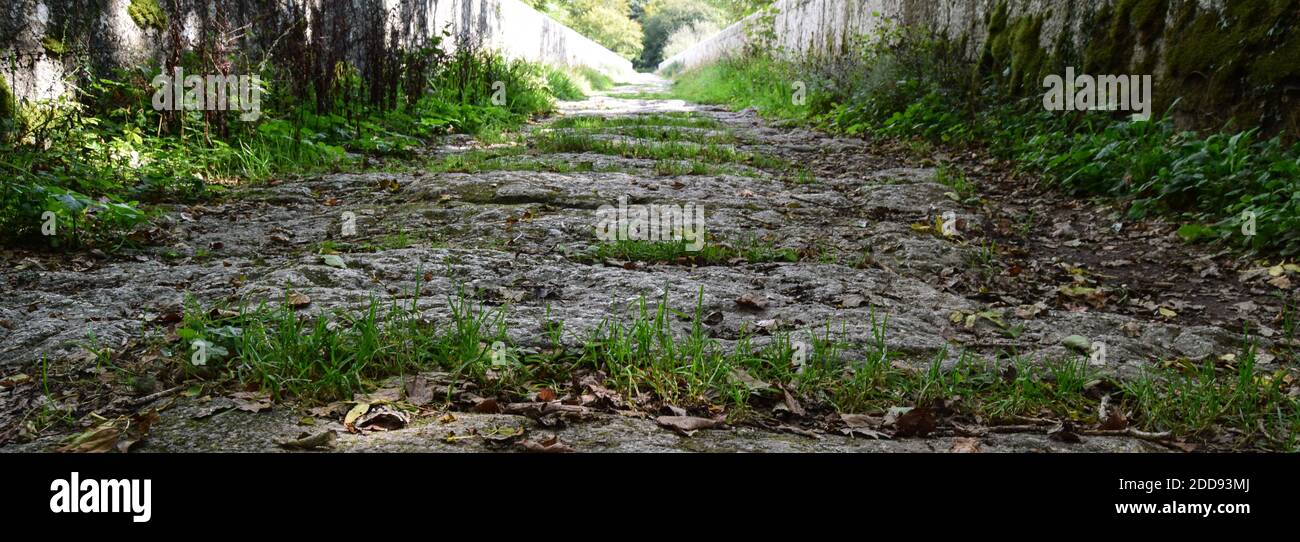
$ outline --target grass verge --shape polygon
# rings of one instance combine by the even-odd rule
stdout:
[[[985,425],[1014,424],[1028,418],[1101,425],[1100,411],[1120,412],[1129,426],[1237,448],[1296,450],[1300,411],[1288,378],[1258,372],[1249,342],[1232,365],[1154,366],[1136,380],[1122,382],[1100,375],[1079,359],[1036,361],[1012,355],[998,362],[967,352],[945,367],[946,352],[937,353],[933,362],[919,369],[910,369],[888,345],[888,320],[871,311],[867,324],[872,336],[864,342],[850,342],[830,324],[819,330],[762,337],[746,327],[729,346],[706,330],[702,290],[695,308],[683,311],[669,308],[666,297],[654,304],[643,298],[630,307],[627,317],[609,318],[581,336],[581,347],[564,347],[565,323],[548,319],[541,325],[553,347],[541,353],[525,353],[510,346],[504,307],[491,308],[475,302],[462,292],[448,299],[449,317],[439,322],[425,320],[410,304],[373,302],[359,314],[337,312],[303,319],[290,308],[259,308],[228,317],[229,311],[189,310],[181,334],[188,341],[206,341],[210,352],[225,354],[191,370],[257,385],[279,397],[326,401],[349,398],[380,377],[431,369],[443,370],[505,400],[519,399],[540,386],[563,392],[579,373],[597,371],[611,388],[629,399],[651,397],[656,403],[727,413],[733,422],[762,419],[786,389],[812,412],[879,413],[898,406],[944,408],[950,419]]]

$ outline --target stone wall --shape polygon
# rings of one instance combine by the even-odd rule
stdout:
[[[962,37],[968,39],[968,53],[975,57],[988,37],[988,20],[999,4],[1006,3],[1010,17],[1045,14],[1046,20],[1038,41],[1044,47],[1052,45],[1063,29],[1070,28],[1077,36],[1083,23],[1101,7],[1115,1],[1079,2],[1071,0],[902,0],[778,0],[768,12],[754,14],[691,48],[663,61],[658,68],[690,69],[743,50],[746,45],[759,42],[788,57],[838,55],[847,52],[857,36],[874,35],[885,22],[916,25],[953,38]],[[761,34],[770,33],[766,42]]]
[[[1177,102],[1177,115],[1191,125],[1207,126],[1233,119],[1244,125],[1261,125],[1270,131],[1286,130],[1295,135],[1300,124],[1300,0],[864,0],[779,0],[769,12],[756,14],[660,64],[661,74],[688,70],[749,49],[772,51],[789,59],[834,58],[850,52],[858,36],[878,34],[883,24],[912,26],[958,42],[968,59],[995,73],[1007,71],[1020,90],[1030,90],[1048,73],[1060,74],[1066,65],[1091,74],[1151,74],[1154,80],[1157,114]]]
[[[366,25],[383,25],[384,40],[410,46],[449,30],[449,44],[472,43],[501,50],[507,57],[560,65],[588,65],[616,78],[634,74],[630,61],[516,0],[6,0],[0,11],[0,73],[17,98],[31,100],[47,99],[67,94],[76,69],[87,67],[104,74],[112,69],[162,65],[164,53],[174,40],[190,48],[206,26],[219,22],[238,35],[240,52],[254,56],[278,43],[279,30],[304,17],[311,26],[315,17],[335,19],[349,30],[337,45],[348,59],[362,59],[360,40]],[[167,18],[164,24],[150,24],[150,13],[161,13]],[[179,21],[180,33],[176,37],[165,27]]]

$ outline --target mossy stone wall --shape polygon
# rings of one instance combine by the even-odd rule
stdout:
[[[769,51],[795,59],[853,54],[852,37],[879,33],[886,23],[914,26],[955,41],[978,67],[977,76],[1003,78],[1000,83],[1022,96],[1042,92],[1042,77],[1054,73],[1062,76],[1067,65],[1077,72],[1096,75],[1151,74],[1155,89],[1153,113],[1160,115],[1176,103],[1175,117],[1184,127],[1217,128],[1229,122],[1300,136],[1300,0],[777,0],[773,13],[752,16],[662,63],[680,71],[711,62],[722,56],[755,49]],[[771,46],[753,47],[754,36],[770,36]]]
[[[1197,128],[1216,128],[1230,123],[1239,128],[1259,126],[1268,132],[1300,133],[1300,0],[1237,0],[1221,2],[1190,0],[1114,0],[1098,2],[1093,9],[1071,11],[1064,5],[1026,0],[996,0],[982,28],[984,44],[979,54],[981,72],[986,75],[1010,69],[1008,88],[1021,93],[1041,92],[1036,83],[1049,73],[1061,74],[1066,65],[1091,74],[1148,74],[1154,77],[1156,114],[1171,109],[1182,125]],[[1059,31],[1053,36],[1043,34],[1044,20],[1057,19]]]

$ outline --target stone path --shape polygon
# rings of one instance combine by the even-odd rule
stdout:
[[[1168,357],[1200,359],[1238,351],[1240,335],[1209,322],[1189,325],[1101,309],[1081,311],[1052,300],[1030,311],[1039,300],[1027,295],[1015,305],[953,288],[953,279],[979,261],[981,246],[971,241],[990,220],[975,207],[955,202],[950,187],[936,182],[936,169],[880,153],[866,142],[768,124],[751,111],[731,112],[672,101],[601,97],[562,105],[562,115],[632,116],[684,111],[715,120],[736,139],[736,150],[775,157],[794,168],[762,170],[737,164],[725,173],[662,175],[653,160],[589,153],[525,152],[509,159],[555,161],[583,171],[381,172],[331,174],[255,187],[221,202],[173,208],[159,219],[156,246],[109,256],[80,255],[65,259],[27,255],[0,268],[0,366],[28,366],[43,358],[67,373],[95,365],[81,345],[91,344],[121,352],[166,339],[166,329],[189,297],[205,305],[234,300],[278,303],[289,289],[311,297],[304,314],[340,307],[362,307],[372,299],[407,299],[420,278],[420,308],[429,319],[447,317],[447,295],[461,284],[493,303],[509,303],[510,340],[524,347],[546,347],[538,325],[549,305],[550,318],[565,321],[567,344],[638,299],[667,296],[673,307],[693,309],[701,292],[704,313],[715,314],[708,333],[725,341],[736,340],[742,326],[796,331],[816,329],[831,321],[853,343],[871,342],[871,313],[889,317],[889,346],[903,354],[900,363],[925,364],[945,350],[951,363],[963,347],[986,354],[1013,350],[1033,360],[1070,356],[1062,338],[1078,334],[1108,345],[1097,369],[1123,375]],[[709,240],[763,239],[806,255],[800,262],[700,266],[589,261],[579,256],[597,242],[593,234],[598,205],[616,205],[621,195],[636,203],[702,204]],[[604,414],[589,422],[534,430],[553,433],[580,451],[947,451],[952,438],[875,441],[834,436],[821,439],[743,428],[679,436],[643,420]],[[286,404],[258,414],[233,411],[195,420],[196,400],[183,398],[163,412],[143,451],[276,451],[275,440],[297,435],[302,414]],[[521,416],[457,413],[454,421],[427,420],[388,434],[340,435],[339,448],[358,451],[491,449],[490,442],[447,440],[472,428],[529,425]],[[1087,438],[1083,444],[1063,444],[1039,435],[988,435],[982,443],[985,450],[1150,450],[1146,443],[1114,438]],[[326,264],[317,252],[322,242],[369,247],[341,253],[346,269]],[[956,238],[921,227],[946,216],[960,228]],[[467,143],[439,148],[431,159],[483,150]],[[755,292],[767,300],[762,311],[747,310],[734,300]],[[356,237],[341,236],[347,212],[355,214]],[[646,81],[614,93],[655,90],[660,82]],[[8,450],[47,447],[52,437]],[[976,316],[993,308],[1002,322]],[[813,173],[805,178],[789,173],[802,168]]]

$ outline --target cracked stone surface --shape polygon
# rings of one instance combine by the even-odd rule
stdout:
[[[1102,370],[1123,376],[1172,356],[1197,360],[1237,351],[1241,336],[1223,326],[1155,320],[1102,310],[1077,311],[1051,305],[1024,319],[1008,309],[1003,319],[1020,331],[1012,337],[981,321],[969,328],[953,321],[952,313],[974,314],[989,308],[986,300],[947,287],[944,271],[965,267],[979,247],[915,229],[947,214],[976,230],[987,221],[978,208],[956,203],[931,167],[900,164],[873,154],[863,141],[767,124],[752,111],[732,112],[669,100],[634,100],[603,96],[562,105],[562,114],[614,116],[689,110],[716,120],[735,136],[740,149],[797,162],[804,153],[857,153],[859,157],[805,185],[750,168],[752,174],[656,175],[652,161],[586,153],[541,157],[622,170],[589,172],[487,171],[481,173],[375,172],[330,174],[253,186],[214,203],[171,207],[157,220],[165,243],[104,256],[36,257],[6,262],[0,270],[0,365],[17,367],[78,355],[86,344],[119,350],[162,333],[157,321],[191,299],[205,306],[222,303],[278,304],[290,290],[311,296],[304,313],[365,306],[372,300],[410,299],[420,281],[419,308],[428,319],[447,318],[447,297],[460,285],[484,295],[490,304],[509,303],[509,338],[522,346],[545,347],[540,324],[548,304],[553,318],[563,320],[571,344],[606,318],[623,314],[639,297],[667,297],[673,308],[692,309],[702,289],[703,311],[724,315],[709,331],[725,343],[763,319],[796,333],[834,324],[851,343],[869,343],[872,315],[888,318],[889,346],[905,355],[904,363],[925,364],[944,351],[951,362],[964,348],[987,355],[1010,350],[1035,360],[1070,356],[1060,340],[1075,333],[1109,346]],[[703,204],[710,241],[765,237],[786,248],[828,247],[844,254],[871,252],[877,265],[854,266],[841,261],[691,266],[676,264],[615,265],[576,258],[594,244],[595,209],[624,196],[632,203]],[[656,427],[652,421],[610,415],[560,429],[542,428],[581,451],[947,451],[952,439],[875,441],[833,436],[819,440],[743,427],[682,437]],[[197,421],[184,400],[166,411],[143,451],[277,451],[271,441],[296,432],[296,417],[284,406],[262,414],[232,412]],[[497,424],[528,424],[514,416],[457,414],[457,423],[429,421],[392,433],[341,436],[338,449],[351,451],[480,450],[486,445],[443,442],[448,431]],[[1142,442],[1114,438],[1087,439],[1083,445],[1064,445],[1037,435],[987,435],[985,450],[1134,451],[1150,449]],[[378,247],[341,253],[345,269],[325,264],[316,248],[325,241]],[[743,311],[733,300],[747,292],[758,292],[770,302],[762,312]],[[356,237],[340,235],[344,212],[356,214]],[[385,248],[379,240],[399,232],[409,238],[409,246]],[[448,147],[435,152],[456,153],[466,147]],[[40,448],[40,440],[13,449]]]

